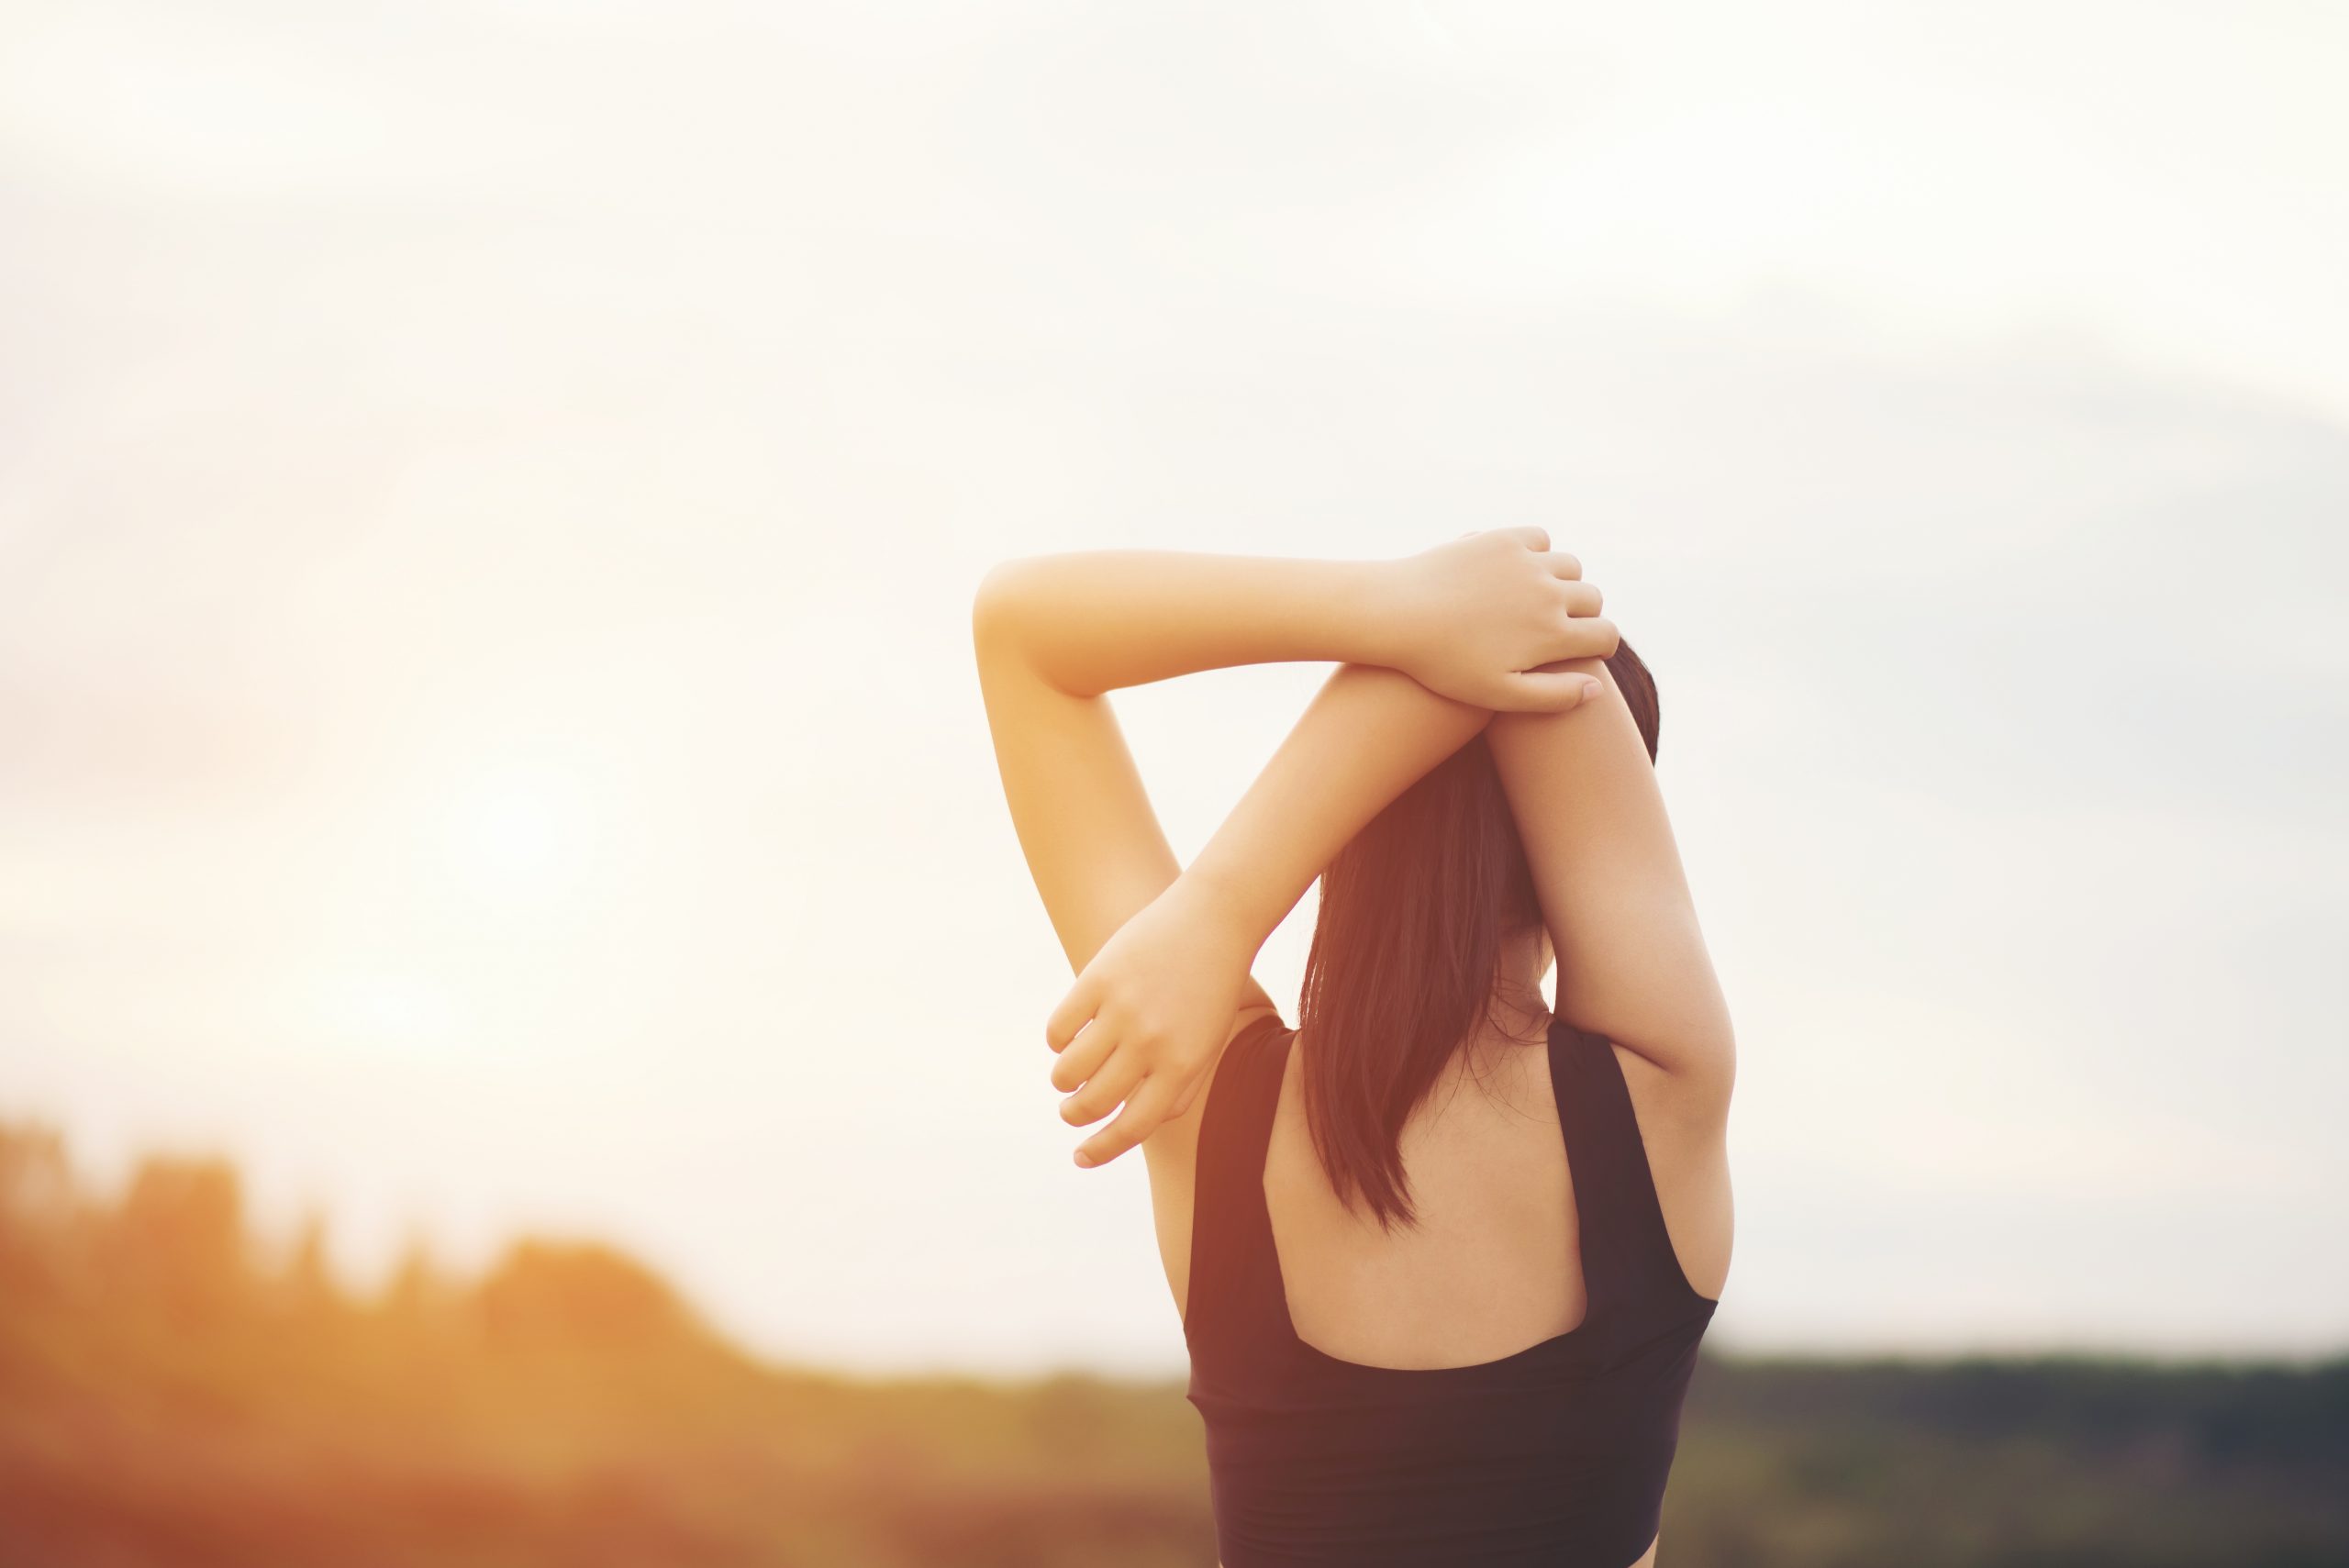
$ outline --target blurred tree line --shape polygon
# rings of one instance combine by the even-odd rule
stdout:
[[[111,1203],[90,1193],[51,1130],[0,1125],[0,1563],[79,1568],[570,1564],[869,1568],[1213,1564],[1200,1429],[1178,1382],[1124,1383],[1074,1374],[1018,1384],[948,1378],[856,1380],[759,1363],[728,1343],[644,1265],[594,1243],[518,1241],[479,1279],[451,1278],[417,1248],[380,1293],[359,1297],[333,1277],[317,1223],[274,1251],[250,1233],[235,1170],[220,1160],[150,1159]],[[2048,1360],[1859,1362],[1712,1359],[1696,1380],[1666,1515],[1664,1560],[1715,1568],[2232,1564],[2297,1568],[2349,1563],[2349,1360],[2306,1367]]]

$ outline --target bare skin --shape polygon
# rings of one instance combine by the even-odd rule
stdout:
[[[1338,1202],[1312,1151],[1301,1096],[1302,1039],[1291,1050],[1267,1152],[1264,1188],[1295,1331],[1314,1348],[1339,1359],[1383,1366],[1441,1367],[1493,1361],[1575,1328],[1586,1308],[1571,1187],[1543,1046],[1549,1016],[1534,988],[1551,965],[1547,938],[1535,932],[1513,953],[1507,985],[1535,992],[1508,1035],[1483,1029],[1459,1055],[1403,1135],[1402,1151],[1421,1227],[1391,1235]],[[1665,1201],[1666,1224],[1692,1287],[1716,1297],[1725,1283],[1729,1255],[1704,1191]],[[1642,1059],[1617,1048],[1643,1131],[1669,1121],[1668,1094]],[[1180,1312],[1186,1309],[1187,1216],[1168,1216],[1180,1234],[1160,1231],[1161,1255]],[[1705,1153],[1650,1141],[1658,1170],[1702,1165]],[[1653,1568],[1659,1537],[1633,1568]]]
[[[1264,938],[1348,837],[1490,718],[1494,710],[1562,712],[1602,687],[1554,662],[1606,657],[1619,641],[1573,556],[1549,551],[1546,533],[1523,528],[1472,536],[1397,562],[1345,562],[1139,551],[1083,552],[1005,562],[988,573],[973,606],[974,651],[1005,793],[1030,868],[1078,979],[1045,1027],[1073,1125],[1118,1117],[1080,1147],[1078,1163],[1098,1165],[1125,1153],[1197,1098],[1241,1006],[1266,999],[1246,971]],[[1106,698],[1109,690],[1230,664],[1305,660],[1345,662],[1278,758],[1280,776],[1252,790],[1243,834],[1219,833],[1225,855],[1269,829],[1294,835],[1273,874],[1204,854],[1186,871],[1174,862]],[[1307,773],[1343,752],[1344,767]],[[1398,709],[1402,687],[1420,700]]]
[[[1729,1026],[1642,743],[1602,661],[1613,646],[1611,626],[1562,627],[1551,611],[1596,621],[1594,593],[1545,602],[1534,576],[1497,548],[1453,546],[1443,595],[1353,594],[1333,576],[1317,624],[1250,630],[1252,568],[1232,558],[1193,558],[1178,580],[1131,594],[1111,570],[1034,579],[979,616],[982,677],[1014,820],[1078,981],[1046,1027],[1065,1120],[1084,1126],[1124,1107],[1084,1149],[1102,1159],[1143,1148],[1163,1265],[1179,1313],[1186,1307],[1199,1096],[1225,1044],[1274,1005],[1246,971],[1257,949],[1339,847],[1415,779],[1481,730],[1490,744],[1534,873],[1545,929],[1522,935],[1495,984],[1505,1028],[1472,1038],[1404,1131],[1402,1151],[1422,1223],[1390,1234],[1338,1203],[1310,1151],[1297,1082],[1306,1039],[1293,1048],[1266,1158],[1265,1191],[1297,1332],[1326,1354],[1375,1365],[1441,1368],[1497,1359],[1573,1328],[1585,1308],[1569,1176],[1547,1077],[1540,983],[1559,952],[1567,957],[1557,1013],[1615,1041],[1675,1251],[1693,1289],[1716,1297],[1728,1273],[1731,1224],[1725,1126],[1734,1053]],[[1111,686],[1252,658],[1311,658],[1353,660],[1373,648],[1388,666],[1345,663],[1190,869],[1175,868],[1101,694]],[[1282,562],[1279,591],[1255,599],[1264,615],[1313,585]],[[1416,675],[1416,663],[1455,691],[1526,706],[1501,711],[1437,693]],[[1591,680],[1593,692],[1522,684],[1502,677],[1531,673]],[[1024,645],[1022,624],[1053,626],[1049,659]]]

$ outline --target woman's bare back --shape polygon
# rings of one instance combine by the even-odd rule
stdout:
[[[1531,1043],[1491,1036],[1459,1052],[1404,1128],[1399,1146],[1419,1223],[1386,1233],[1371,1217],[1341,1206],[1314,1152],[1306,1123],[1300,1069],[1309,1044],[1301,1034],[1289,1053],[1265,1158],[1264,1188],[1295,1332],[1309,1346],[1339,1360],[1411,1369],[1474,1364],[1503,1358],[1577,1327],[1586,1308],[1572,1182],[1542,1033]],[[1616,1046],[1676,1255],[1693,1288],[1717,1297],[1728,1274],[1731,1210],[1725,1151],[1698,1126],[1684,1131],[1673,1080],[1633,1053]],[[1187,1201],[1178,1218],[1160,1204],[1161,1244],[1186,1265],[1192,1218]]]

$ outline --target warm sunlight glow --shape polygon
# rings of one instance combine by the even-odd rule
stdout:
[[[428,980],[395,973],[362,973],[332,977],[322,985],[318,1001],[320,1015],[340,1041],[399,1051],[427,1050],[445,1047],[457,1038],[460,1018],[453,1001],[444,988]]]
[[[451,802],[445,825],[444,845],[460,881],[472,896],[495,906],[540,905],[574,889],[586,874],[594,846],[596,815],[586,781],[579,773],[546,763],[514,763],[484,773],[462,787]]]
[[[1472,529],[1539,522],[1582,561],[1664,688],[1659,778],[1737,1030],[1736,1274],[1720,1331],[1753,1351],[2045,1347],[2310,1354],[2341,1345],[2349,1255],[2308,1241],[2349,1228],[2349,1068],[2331,974],[2349,937],[2349,6],[1467,5],[884,6],[521,0],[382,6],[35,0],[0,24],[1,406],[0,682],[0,1117],[55,1121],[114,1179],[135,1151],[202,1145],[247,1163],[267,1229],[317,1207],[357,1274],[391,1278],[411,1231],[478,1263],[507,1237],[560,1226],[646,1251],[715,1318],[764,1351],[841,1368],[1183,1370],[1141,1161],[1078,1171],[1041,1029],[1073,978],[1009,820],[973,659],[973,591],[1006,558],[1102,547],[1394,559]],[[1291,729],[1324,672],[1289,662],[1118,693],[1115,713],[1178,859],[1203,846]],[[1254,970],[1284,1006],[1297,997],[1319,901],[1304,897]],[[0,1561],[68,1562],[7,1537],[10,1416],[0,1396]],[[166,1468],[158,1480],[235,1514],[240,1494]]]

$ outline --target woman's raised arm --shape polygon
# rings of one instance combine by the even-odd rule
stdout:
[[[1610,671],[1598,659],[1567,665],[1603,683],[1604,695],[1566,715],[1497,714],[1486,738],[1523,844],[1555,952],[1558,1015],[1577,1027],[1603,1035],[1670,1073],[1683,1092],[1675,1098],[1693,1117],[1715,1122],[1725,1116],[1734,1071],[1734,1043],[1729,1013],[1699,927],[1662,794],[1646,746]]]
[[[1332,561],[1144,550],[1085,551],[1014,560],[994,567],[981,584],[974,607],[974,638],[984,671],[991,654],[1018,653],[1035,675],[1066,695],[1089,696],[1210,668],[1281,662],[1357,662],[1407,670],[1432,691],[1494,710],[1555,710],[1579,699],[1580,679],[1536,667],[1594,651],[1586,617],[1597,616],[1598,601],[1571,554],[1550,552],[1548,534],[1536,527],[1476,533],[1410,557],[1384,561]]]
[[[984,664],[989,651],[1016,651],[1035,675],[1066,695],[1090,696],[1198,671],[1249,663],[1351,659],[1384,662],[1395,632],[1392,600],[1396,585],[1387,562],[1240,556],[1121,549],[1012,559],[992,569],[981,584],[974,606],[974,635]]]
[[[1571,556],[1547,553],[1548,537],[1536,528],[1470,536],[1414,557],[1382,562],[1333,562],[1143,551],[1088,552],[1011,562],[990,572],[974,604],[974,650],[1003,785],[1022,849],[1073,970],[1082,971],[1117,930],[1175,881],[1178,871],[1104,694],[1123,686],[1234,663],[1297,660],[1390,661],[1415,679],[1479,709],[1553,710],[1581,699],[1586,682],[1537,666],[1613,647],[1613,635]],[[1271,1004],[1245,975],[1251,947],[1232,963],[1228,942],[1208,965],[1223,978],[1196,996],[1192,1008],[1221,1013],[1220,1029],[1203,1050],[1210,1065],[1242,1003]],[[1090,1044],[1107,1044],[1118,1030],[1115,1018]],[[1090,1016],[1067,1024],[1072,1037]]]
[[[1062,1054],[1052,1073],[1055,1087],[1076,1091],[1063,1104],[1063,1119],[1085,1126],[1124,1104],[1122,1114],[1079,1146],[1077,1163],[1094,1166],[1116,1158],[1191,1107],[1229,1038],[1227,996],[1268,936],[1349,840],[1403,792],[1490,723],[1494,712],[1435,695],[1405,673],[1348,664],[1333,673],[1275,755],[1192,864],[1114,933],[1085,966],[1048,1024],[1048,1040]],[[1612,639],[1612,628],[1594,618],[1594,633]]]

